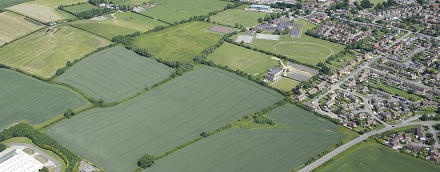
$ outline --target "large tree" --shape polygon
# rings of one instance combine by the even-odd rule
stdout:
[[[155,161],[155,157],[151,155],[147,154],[143,156],[142,157],[138,162],[138,166],[145,169],[145,168],[149,167],[153,165]]]

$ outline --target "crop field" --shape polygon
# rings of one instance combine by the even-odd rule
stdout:
[[[259,129],[232,129],[209,137],[174,153],[156,162],[153,166],[144,171],[205,171],[242,171],[246,172],[265,171],[291,171],[336,143],[343,136],[337,131],[338,127],[332,123],[319,118],[311,113],[295,106],[284,106],[271,111],[269,115],[278,121],[279,128]]]
[[[25,15],[42,22],[51,22],[51,17],[53,22],[54,21],[58,21],[59,20],[75,18],[76,17],[66,12],[62,11],[57,8],[60,5],[67,5],[74,4],[80,2],[87,2],[87,0],[36,0],[28,2],[9,7],[6,9]]]
[[[195,16],[206,15],[214,11],[221,10],[228,5],[228,2],[223,1],[219,0],[184,0],[186,1],[178,0],[161,0],[156,3],[159,6],[152,8],[148,9],[142,12],[143,14],[157,18],[165,21],[171,23],[178,21],[189,19],[191,17]]]
[[[78,13],[91,10],[94,9],[98,8],[97,7],[89,3],[85,3],[85,4],[76,5],[67,7],[64,7],[64,10],[68,11],[72,13]]]
[[[34,31],[42,27],[25,20],[23,16],[18,15],[11,12],[4,12],[0,13],[0,23],[8,23],[0,25],[0,46],[6,43],[16,39]]]
[[[0,9],[11,6],[22,3],[32,1],[30,0],[0,0]]]
[[[332,172],[340,172],[363,171],[367,172],[370,171],[382,171],[393,172],[410,171],[414,171],[433,172],[440,171],[440,166],[431,163],[411,156],[400,153],[388,147],[372,142],[367,143],[361,143],[361,145],[357,145],[354,150],[349,151],[351,152],[345,152],[344,156],[338,158],[327,166],[326,166],[319,171]]]
[[[78,29],[67,26],[61,26],[63,27],[49,29],[45,29],[27,36],[23,38],[5,46],[0,49],[0,63],[5,64],[14,68],[18,68],[24,71],[44,78],[48,78],[54,75],[57,69],[65,66],[67,61],[71,61],[78,59],[100,47],[108,45],[110,42],[102,38]]]
[[[221,35],[212,33],[206,30],[211,24],[204,22],[191,22],[169,28],[159,32],[155,32],[139,36],[134,38],[134,43],[135,47],[145,48],[150,52],[156,57],[163,59],[167,61],[192,61],[194,57],[202,52],[206,48],[211,45],[215,44],[221,39]]]
[[[254,76],[260,77],[264,77],[268,70],[279,64],[279,62],[268,55],[244,48],[228,43],[224,43],[221,47],[217,48],[213,53],[208,56],[208,60],[212,60],[216,63],[226,66],[234,70],[240,70]]]
[[[219,23],[232,26],[235,26],[236,23],[244,25],[246,27],[250,27],[254,26],[258,24],[258,18],[264,18],[266,14],[266,13],[261,12],[257,12],[239,9],[232,9],[220,13],[216,15],[211,17],[211,21],[219,22]]]
[[[204,131],[210,131],[225,125],[242,117],[247,114],[269,106],[282,99],[282,96],[275,92],[234,74],[216,68],[202,67],[196,70],[174,79],[165,84],[138,97],[113,107],[90,110],[72,118],[58,123],[49,128],[47,133],[68,148],[89,160],[108,170],[117,171],[131,171],[137,168],[137,160],[146,153],[158,155],[199,136]]]
[[[80,89],[90,96],[96,99],[102,99],[107,102],[112,102],[120,100],[135,94],[142,90],[155,84],[164,79],[169,77],[174,70],[151,59],[139,55],[120,46],[116,46],[99,52],[74,65],[58,78],[61,82],[66,83]]]
[[[63,114],[67,109],[71,108],[73,109],[81,107],[87,104],[87,100],[75,93],[63,87],[51,85],[24,75],[17,72],[5,69],[0,69],[0,130],[8,127],[22,120],[24,120],[35,125],[40,124]]]
[[[105,16],[105,19],[101,21],[99,20],[82,20],[76,21],[71,23],[72,25],[102,36],[108,39],[112,39],[114,36],[131,34],[138,31],[143,32],[150,30],[157,26],[166,26],[167,24],[130,12],[124,12],[122,13],[117,13],[113,15],[117,18],[115,19],[109,15]]]
[[[299,82],[288,78],[284,78],[284,77],[282,78],[276,82],[271,85],[273,87],[286,91],[290,91],[299,84]]]

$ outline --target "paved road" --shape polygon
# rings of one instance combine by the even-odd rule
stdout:
[[[393,43],[385,47],[385,49],[388,49],[398,43],[399,43],[404,39],[411,34],[412,34],[412,32],[408,32],[408,33],[394,41]]]
[[[365,140],[371,136],[378,134],[379,134],[398,128],[405,127],[413,125],[428,125],[439,124],[440,122],[436,121],[424,121],[420,122],[410,122],[399,124],[394,127],[388,127],[378,130],[372,131],[361,136],[345,144],[331,152],[325,155],[324,156],[305,167],[298,171],[301,172],[308,172],[323,164],[349,148],[355,145],[360,142]]]
[[[40,150],[43,148],[39,148],[29,144],[21,143],[10,143],[5,145],[12,146],[22,146],[30,148],[36,152],[37,152],[47,158],[51,161],[54,162],[56,167],[55,168],[55,172],[60,172],[61,168],[61,165],[59,161],[54,158],[43,151]]]
[[[440,148],[440,145],[438,137],[437,138],[437,133],[438,131],[434,129],[434,126],[433,128],[430,124],[430,126],[427,127],[429,127],[429,131],[433,134],[433,137],[436,141],[434,146],[437,148]]]

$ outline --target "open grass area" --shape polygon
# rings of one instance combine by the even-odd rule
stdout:
[[[37,125],[63,114],[69,108],[75,109],[84,106],[88,104],[86,99],[75,93],[63,87],[51,85],[24,75],[17,72],[5,69],[0,69],[0,76],[1,80],[0,85],[0,130],[8,127],[19,121],[23,120],[32,124]]]
[[[233,27],[234,27],[236,23],[241,24],[242,24],[246,27],[250,27],[254,26],[258,24],[258,18],[264,18],[266,14],[267,13],[238,9],[232,9],[220,13],[216,15],[211,17],[211,21],[220,22],[218,23],[229,25]]]
[[[167,24],[130,12],[124,12],[122,13],[116,13],[115,15],[116,19],[109,15],[107,15],[103,21],[93,20],[80,20],[69,23],[72,25],[97,34],[111,40],[114,36],[131,34],[138,31],[143,32],[150,30],[157,26],[166,26]]]
[[[14,68],[18,68],[24,71],[44,78],[48,78],[54,75],[57,69],[65,66],[67,61],[71,61],[78,59],[100,47],[108,45],[111,42],[92,34],[69,26],[62,26],[62,27],[50,29],[45,29],[27,36],[23,38],[5,46],[0,49],[0,63],[5,64]]]
[[[338,142],[344,136],[338,132],[338,127],[334,124],[326,120],[321,119],[312,113],[295,106],[282,106],[270,112],[269,116],[274,118],[278,124],[279,128],[257,129],[231,129],[209,137],[185,148],[158,161],[151,167],[143,171],[241,171],[245,172],[266,171],[289,171],[296,168]]]
[[[0,15],[0,23],[2,23],[0,26],[0,46],[6,43],[21,37],[38,29],[42,27],[28,21],[23,18],[25,17],[12,13],[13,12],[9,12],[5,11],[7,12],[1,12]]]
[[[62,11],[57,8],[60,5],[66,5],[75,4],[79,2],[87,2],[87,0],[35,0],[33,1],[32,1],[20,4],[6,8],[7,9],[25,15],[42,22],[48,22],[62,20],[75,18],[76,17],[66,12]]]
[[[151,8],[144,11],[142,13],[152,17],[160,19],[170,23],[174,23],[174,22],[188,19],[194,16],[206,15],[214,11],[221,10],[228,5],[228,2],[223,1],[219,0],[184,0],[186,1],[178,0],[159,0],[157,3],[158,7]]]
[[[11,6],[22,3],[32,1],[30,0],[0,0],[0,9]]]
[[[64,74],[60,76],[59,80],[80,89],[90,96],[98,100],[102,99],[107,102],[112,102],[120,100],[135,94],[148,87],[149,87],[170,76],[173,71],[174,70],[151,59],[138,55],[132,51],[128,50],[121,46],[117,46],[99,52],[76,64],[67,70]]]
[[[129,5],[131,7],[135,7],[133,6],[144,4],[142,3],[147,2],[156,1],[154,0],[115,0],[111,1],[115,4],[120,5]]]
[[[198,22],[194,21],[173,27],[168,28],[162,31],[142,35],[134,38],[134,46],[137,48],[144,48],[151,52],[155,57],[160,58],[166,61],[192,61],[194,57],[202,52],[206,48],[217,43],[221,39],[221,35],[212,33],[207,31],[206,28],[213,25],[205,22]]]
[[[440,166],[431,163],[411,156],[400,153],[388,147],[379,144],[372,141],[368,142],[363,142],[357,145],[351,149],[345,152],[343,152],[343,156],[339,156],[339,158],[334,160],[332,163],[324,167],[318,171],[331,172],[342,172],[363,171],[367,172],[372,171],[384,171],[391,172],[412,171],[416,171],[431,172],[440,171]]]
[[[282,78],[271,85],[273,87],[286,91],[290,91],[299,84],[299,82],[288,78],[284,78],[284,77]]]
[[[53,125],[47,130],[47,134],[68,148],[101,167],[105,170],[116,171],[131,171],[137,168],[137,161],[145,154],[159,155],[173,148],[199,136],[203,131],[209,131],[226,125],[232,121],[237,120],[247,114],[272,105],[283,97],[275,92],[234,74],[216,68],[202,67],[172,80],[161,86],[131,100],[110,108],[93,109]]]
[[[236,70],[240,70],[250,74],[251,75],[262,78],[266,74],[268,70],[279,64],[277,60],[268,55],[264,54],[251,50],[228,43],[224,43],[221,47],[217,48],[213,53],[208,56],[208,60],[213,60],[215,63],[227,66],[232,69]]]
[[[74,14],[86,11],[89,11],[93,9],[95,9],[99,8],[89,3],[85,3],[85,4],[76,5],[67,7],[64,7],[64,11],[65,10],[69,12],[74,13]]]
[[[392,86],[385,85],[381,84],[376,84],[377,87],[382,89],[386,92],[394,95],[394,94],[396,95],[404,98],[407,99],[411,98],[415,100],[413,101],[417,101],[421,99],[422,98],[414,94],[411,94],[405,91],[399,89]]]

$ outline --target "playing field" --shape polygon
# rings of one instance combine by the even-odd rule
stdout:
[[[93,9],[96,9],[97,7],[89,3],[85,3],[85,4],[76,5],[67,7],[64,7],[64,11],[65,10],[75,14],[78,13],[86,11],[89,11]]]
[[[27,72],[41,77],[48,78],[54,75],[57,69],[65,66],[67,61],[72,61],[80,58],[98,48],[109,44],[110,42],[104,39],[84,31],[67,26],[62,26],[62,27],[51,29],[52,30],[45,29],[27,36],[23,38],[5,46],[0,49],[0,63],[16,68],[18,68]]]
[[[279,64],[279,62],[268,55],[234,45],[228,43],[224,43],[221,47],[217,48],[213,53],[208,56],[208,60],[213,60],[215,63],[223,65],[235,70],[240,70],[250,74],[251,75],[262,78],[268,71],[270,69]]]
[[[152,167],[148,168],[144,171],[240,171],[246,172],[265,171],[291,171],[304,163],[311,158],[322,152],[342,138],[342,134],[338,133],[337,126],[325,120],[321,119],[309,112],[294,106],[284,106],[272,111],[269,115],[278,121],[280,128],[264,129],[233,129],[214,135],[187,147],[156,162]]]
[[[117,101],[135,94],[142,90],[155,84],[164,79],[169,77],[174,70],[166,66],[151,59],[138,55],[132,51],[128,50],[121,46],[117,46],[99,52],[76,64],[60,76],[59,80],[82,90],[88,95],[96,99],[102,99],[107,102],[112,102]]]
[[[161,58],[167,61],[192,61],[194,57],[202,52],[206,48],[217,43],[221,39],[221,35],[212,33],[206,30],[211,24],[204,22],[190,22],[163,30],[163,31],[151,33],[139,36],[134,38],[134,43],[135,47],[139,47],[147,49],[150,52],[156,57]]]
[[[273,87],[286,91],[290,91],[299,84],[299,82],[288,78],[284,78],[284,77],[282,78],[271,85]]]
[[[60,5],[66,5],[75,4],[79,2],[87,2],[87,0],[35,0],[25,3],[24,3],[9,7],[7,9],[24,15],[43,22],[48,22],[55,21],[66,19],[69,19],[74,18],[76,17],[66,12],[62,11],[57,8]]]
[[[228,2],[223,1],[219,0],[184,0],[186,1],[178,0],[161,0],[157,2],[158,6],[153,8],[147,9],[141,13],[166,21],[170,23],[174,23],[175,21],[179,21],[188,19],[191,17],[203,15],[207,15],[211,12],[215,11],[220,10],[227,6]]]
[[[75,93],[65,88],[48,84],[24,75],[17,72],[5,69],[0,69],[0,130],[8,127],[22,120],[24,120],[33,124],[39,124],[61,115],[69,108],[78,108],[87,104],[87,100]]]
[[[343,156],[337,159],[332,163],[320,170],[320,171],[337,172],[348,172],[357,171],[361,172],[380,171],[394,172],[411,171],[436,172],[440,171],[440,166],[431,163],[411,156],[400,153],[388,147],[372,142],[367,143],[361,143],[361,145],[357,145],[357,147]]]
[[[234,74],[215,68],[203,67],[172,80],[164,85],[145,94],[122,104],[110,108],[96,109],[85,112],[68,120],[62,121],[49,128],[47,133],[65,146],[92,162],[97,164],[105,170],[116,171],[131,171],[136,168],[138,159],[146,153],[158,155],[199,136],[200,133],[218,128],[242,117],[247,114],[269,106],[283,98],[275,92]]]
[[[251,45],[252,47],[256,47],[264,50],[273,52],[279,54],[285,55],[300,62],[315,65],[321,62],[325,62],[327,58],[331,55],[336,54],[343,50],[345,46],[338,44],[311,37],[304,34],[305,31],[309,28],[313,28],[315,25],[302,20],[296,21],[302,25],[302,35],[298,38],[292,38],[288,36],[281,36],[278,41],[259,39],[254,39]]]
[[[266,13],[261,12],[257,12],[239,9],[232,9],[220,13],[216,15],[211,17],[211,21],[220,22],[218,23],[229,25],[234,27],[236,23],[244,25],[246,27],[250,27],[254,26],[258,24],[258,18],[264,18],[266,14]]]
[[[27,2],[32,0],[0,0],[0,9],[7,7],[12,6],[17,4]]]
[[[1,25],[0,26],[0,46],[6,43],[16,39],[25,35],[42,27],[40,26],[39,26],[24,19],[24,17],[13,13],[11,12],[6,12],[8,11],[0,13],[0,23],[5,23]]]
[[[94,19],[86,20],[80,20],[70,23],[75,26],[91,32],[102,36],[108,39],[112,39],[114,36],[131,34],[138,31],[143,32],[150,30],[157,26],[166,26],[167,24],[130,12],[125,12],[121,13],[117,13],[113,15],[117,18],[115,19],[110,15],[105,16],[102,20],[92,20]]]

